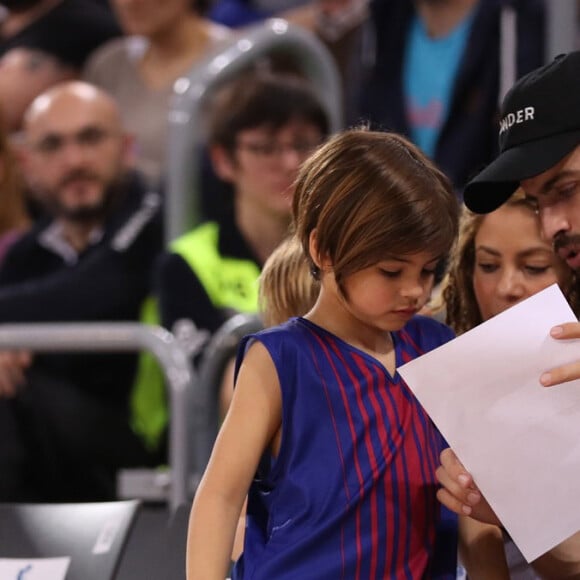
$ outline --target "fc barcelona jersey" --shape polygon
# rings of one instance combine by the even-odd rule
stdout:
[[[306,319],[295,318],[280,326],[260,332],[246,339],[240,350],[240,361],[249,341],[258,340],[266,347],[276,367],[282,394],[282,434],[279,455],[265,457],[249,491],[244,552],[234,568],[234,578],[269,580],[298,579],[392,579],[453,578],[455,573],[456,544],[446,546],[450,554],[443,571],[435,569],[437,531],[440,526],[440,508],[435,495],[437,487],[435,472],[444,440],[399,374],[392,376],[380,362]],[[450,340],[454,335],[449,328],[430,318],[415,316],[402,330],[392,333],[397,367]]]

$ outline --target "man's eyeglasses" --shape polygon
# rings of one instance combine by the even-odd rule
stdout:
[[[251,142],[253,141],[239,141],[236,145],[238,149],[245,150],[253,154],[266,160],[271,160],[279,158],[287,152],[295,152],[298,156],[306,158],[322,143],[319,141],[299,141],[288,143],[283,143],[275,141]]]
[[[70,136],[66,136],[58,133],[49,133],[35,143],[30,145],[36,152],[46,156],[56,155],[62,151],[70,141],[74,142],[79,147],[88,149],[97,147],[115,134],[101,127],[95,126],[89,126]]]

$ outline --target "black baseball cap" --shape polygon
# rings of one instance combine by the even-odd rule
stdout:
[[[466,185],[464,192],[464,202],[469,209],[477,213],[487,213],[497,208],[509,198],[519,186],[521,180],[540,174],[555,165],[580,145],[580,50],[557,56],[552,62],[529,73],[517,81],[505,96],[501,109],[499,136],[499,156]]]

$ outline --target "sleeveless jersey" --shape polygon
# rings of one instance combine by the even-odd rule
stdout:
[[[295,318],[282,325],[247,337],[240,349],[238,364],[250,339],[262,342],[270,354],[277,370],[282,393],[282,438],[278,457],[265,456],[249,492],[244,553],[234,567],[233,579],[299,579],[410,579],[454,577],[456,545],[449,546],[454,558],[443,575],[433,571],[434,549],[440,510],[435,494],[437,486],[435,475],[440,451],[447,445],[398,372],[393,376],[374,358],[304,318]],[[416,315],[401,331],[392,333],[397,367],[453,338],[451,329],[432,319]]]

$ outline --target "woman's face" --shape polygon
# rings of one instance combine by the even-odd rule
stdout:
[[[193,9],[191,0],[112,0],[112,5],[122,28],[125,34],[144,36],[150,38],[169,30]]]
[[[554,253],[550,245],[541,237],[538,217],[531,209],[525,206],[504,205],[484,218],[474,239],[475,257],[473,280],[474,293],[483,321],[487,320],[528,297],[556,282],[565,287],[569,278],[569,271]]]

